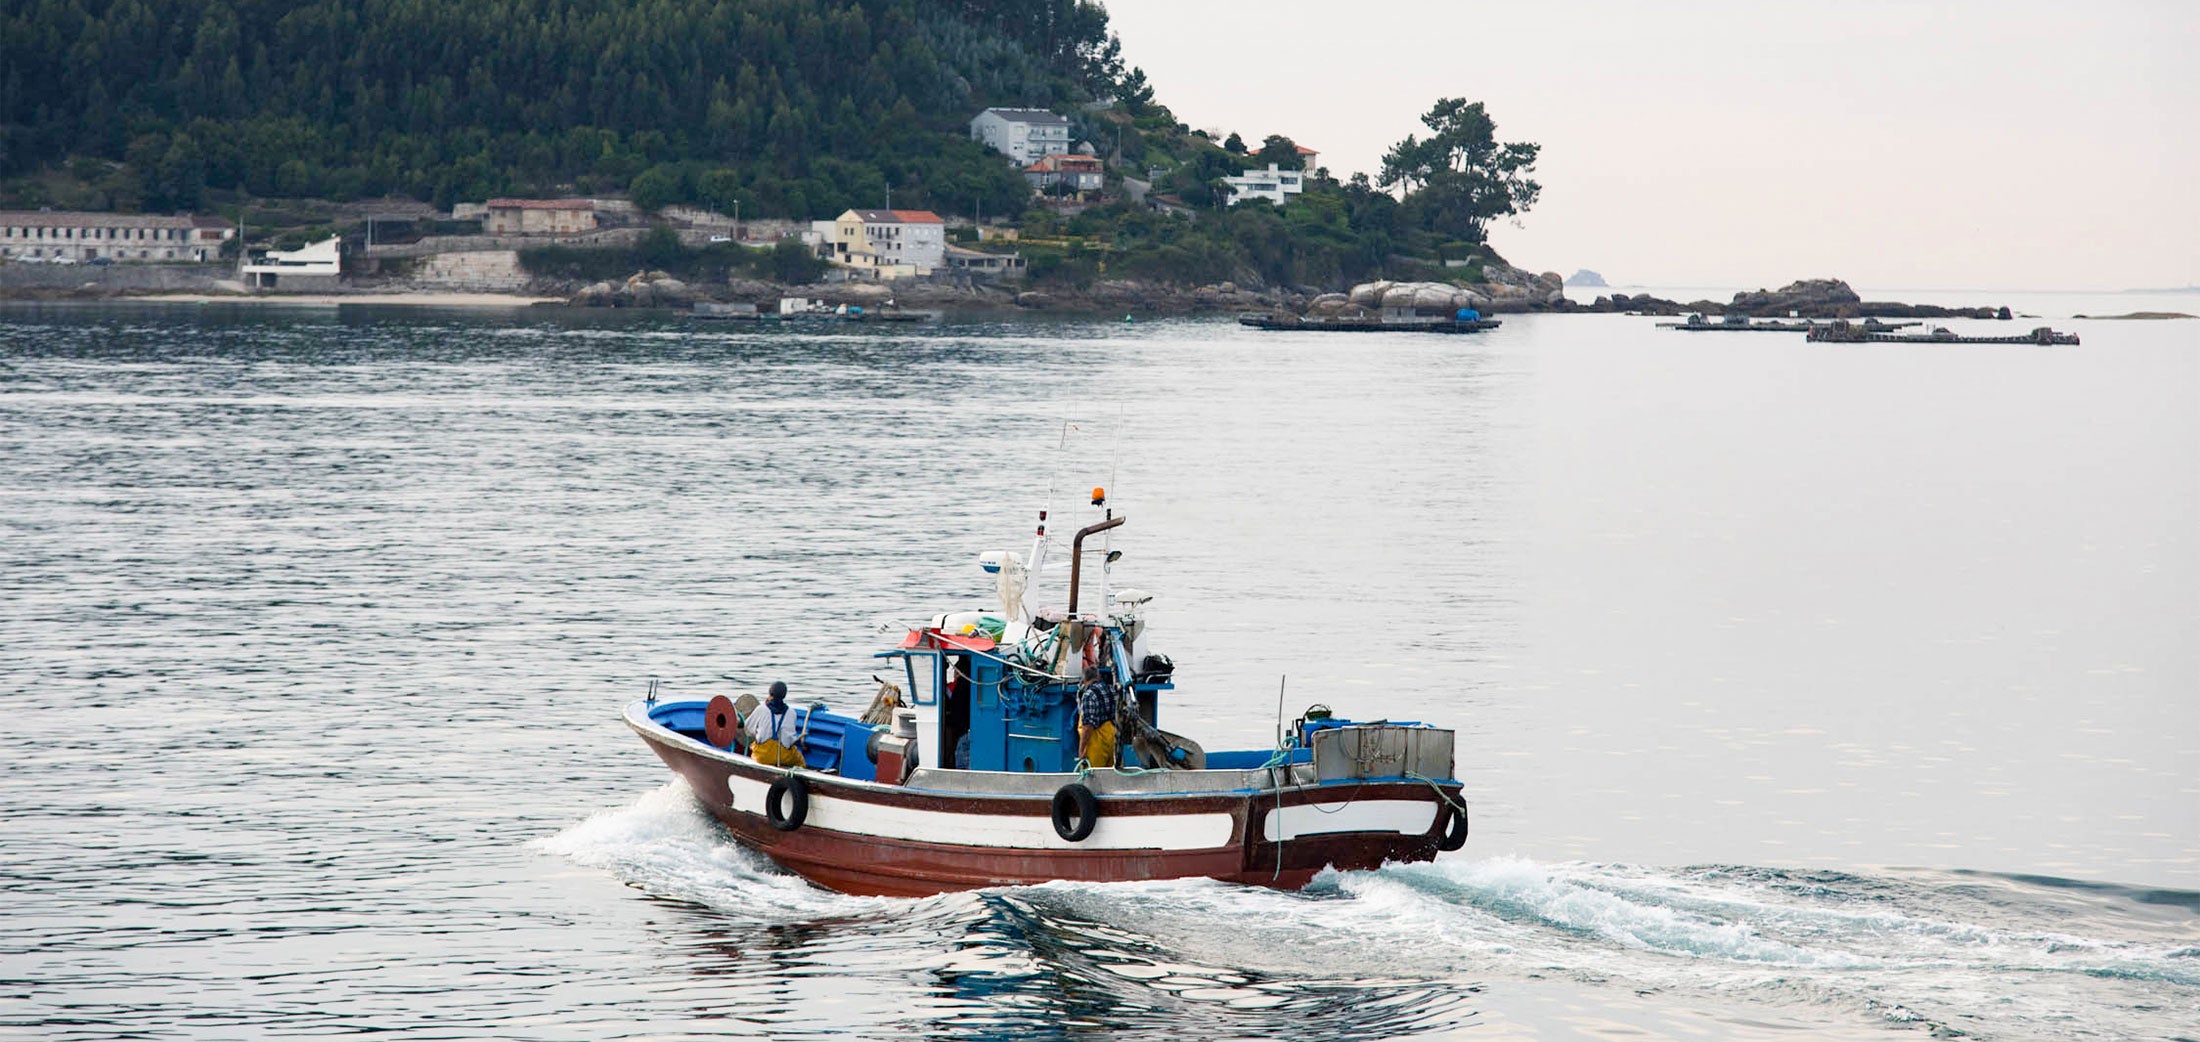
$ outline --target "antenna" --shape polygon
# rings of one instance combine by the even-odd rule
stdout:
[[[1107,486],[1109,507],[1107,517],[1114,517],[1112,507],[1118,495],[1117,479],[1122,438],[1123,420],[1123,406],[1119,404],[1111,454],[1111,469]],[[1111,586],[1113,554],[1112,543],[1113,534],[1111,530],[1102,537],[1103,562],[1101,581],[1101,601],[1103,613],[1111,602],[1112,592]]]

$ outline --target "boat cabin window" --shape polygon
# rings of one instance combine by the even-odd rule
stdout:
[[[938,654],[929,652],[911,652],[904,656],[910,682],[907,689],[914,705],[932,705],[938,701],[940,681],[940,663]]]

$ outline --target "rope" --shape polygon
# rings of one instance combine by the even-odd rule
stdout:
[[[1440,802],[1446,806],[1463,814],[1468,810],[1463,801],[1455,801],[1442,787],[1436,780],[1423,776],[1411,771],[1406,771],[1404,776],[1409,779],[1421,781],[1429,785],[1437,795]]]
[[[1081,681],[1082,675],[1056,674],[1031,666],[1026,666],[996,654],[967,648],[957,648],[956,653],[966,653],[993,660],[1024,675],[1040,677],[1055,681]]]

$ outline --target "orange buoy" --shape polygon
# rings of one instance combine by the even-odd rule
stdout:
[[[723,749],[731,749],[740,729],[740,723],[732,700],[724,695],[713,696],[707,705],[704,714],[704,731],[706,739],[712,746]]]

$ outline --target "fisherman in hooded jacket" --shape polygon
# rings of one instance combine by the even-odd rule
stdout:
[[[750,756],[761,764],[779,767],[805,767],[806,763],[800,748],[800,737],[805,719],[797,714],[804,712],[790,708],[787,702],[787,687],[783,681],[774,681],[770,686],[767,700],[748,715],[744,728],[751,742]]]

